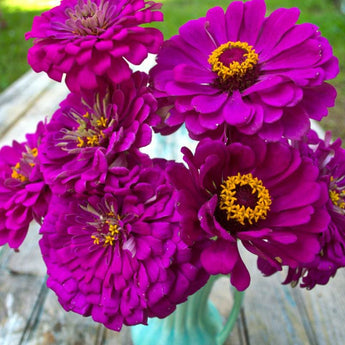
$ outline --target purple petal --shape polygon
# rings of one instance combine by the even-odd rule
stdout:
[[[282,118],[282,123],[284,127],[284,135],[289,138],[299,140],[304,135],[305,135],[310,128],[310,122],[308,113],[301,106],[297,106],[292,108],[286,108],[286,109]]]
[[[179,32],[182,39],[191,46],[201,51],[208,56],[213,50],[217,48],[214,41],[213,41],[208,33],[205,29],[205,18],[200,18],[195,20],[190,21],[180,27]],[[199,44],[200,41],[203,44]]]
[[[250,87],[246,89],[242,92],[242,95],[245,96],[249,95],[253,93],[262,91],[267,89],[271,89],[276,86],[277,86],[286,81],[286,77],[285,80],[283,77],[276,75],[266,75],[264,76],[263,76],[261,80],[260,80]]]
[[[203,113],[199,114],[199,120],[200,124],[204,129],[215,130],[217,129],[219,125],[223,124],[224,120],[221,112],[219,111],[215,111],[215,112],[207,114]]]
[[[252,108],[244,102],[239,91],[235,91],[231,97],[227,101],[224,105],[222,109],[222,113],[225,120],[228,124],[236,126],[242,126],[250,122],[252,115]]]
[[[173,75],[174,79],[178,82],[189,83],[198,83],[196,84],[205,83],[212,83],[215,77],[213,73],[209,70],[205,70],[204,68],[200,68],[193,66],[185,64],[179,64],[179,65],[175,67],[173,71]]]
[[[243,20],[240,31],[239,36],[239,41],[246,42],[251,45],[255,44],[259,33],[260,33],[265,16],[266,8],[265,2],[262,0],[253,0],[244,4],[244,11]]]
[[[241,258],[239,257],[234,268],[231,273],[230,279],[231,283],[236,289],[240,291],[244,291],[250,284],[250,275],[248,270],[244,264]]]
[[[271,58],[266,61],[263,68],[264,71],[272,71],[282,69],[286,69],[290,68],[292,69],[308,67],[313,65],[317,63],[321,58],[321,49],[318,40],[309,40],[299,45],[293,47],[284,51],[278,55]]]
[[[259,133],[260,137],[269,141],[277,141],[281,140],[282,137],[284,132],[284,128],[281,122],[282,121],[278,121],[270,124],[264,123]]]
[[[204,249],[201,255],[201,262],[206,271],[211,274],[227,274],[231,273],[235,265],[239,258],[236,243],[232,243],[228,241],[218,240],[210,245],[208,248]]]
[[[334,106],[337,93],[335,88],[331,85],[327,83],[323,83],[322,85],[304,89],[303,105],[307,112],[310,117],[316,120],[320,120],[328,114],[328,107],[332,107]]]
[[[111,66],[111,59],[108,55],[102,54],[95,54],[95,56],[93,60],[93,67],[92,65],[93,70],[97,75],[101,75],[106,73],[106,72]]]
[[[197,96],[192,99],[192,104],[196,111],[202,113],[212,113],[220,109],[226,101],[228,98],[228,94],[224,92],[223,92],[213,95],[201,95]]]
[[[265,113],[260,105],[253,104],[252,106],[254,111],[255,111],[252,117],[250,122],[242,127],[239,127],[238,130],[242,133],[249,135],[251,135],[257,133],[261,128],[263,124],[264,120],[264,115]]]
[[[276,86],[264,92],[260,92],[260,96],[263,102],[267,104],[268,105],[276,107],[283,107],[290,103],[295,95],[295,88],[294,84],[290,83],[285,83]]]
[[[305,207],[301,207],[297,210],[291,210],[281,211],[278,213],[271,213],[270,216],[270,224],[275,227],[281,227],[279,226],[285,227],[304,224],[304,223],[308,223],[313,212],[314,212],[314,208],[311,206],[307,206]]]
[[[175,96],[181,96],[194,95],[201,94],[212,95],[218,93],[219,91],[218,89],[210,86],[209,85],[189,84],[182,83],[168,82],[165,87],[165,91]]]
[[[227,25],[227,35],[228,41],[232,41],[236,42],[239,38],[239,34],[243,18],[244,8],[244,4],[240,1],[234,1],[236,2],[231,2],[227,9],[225,13],[225,21]]]
[[[296,8],[287,9],[279,8],[272,13],[264,22],[261,33],[255,45],[256,51],[259,55],[259,59],[265,60],[266,56],[268,56],[284,34],[286,32],[295,24],[298,19],[300,11]]]
[[[302,207],[307,205],[312,204],[318,200],[320,196],[320,187],[318,183],[309,182],[305,182],[295,186],[293,190],[288,193],[283,195],[279,195],[279,196],[275,198],[271,206],[271,212],[279,212],[284,210]],[[300,192],[303,191],[303,194]]]
[[[218,46],[228,41],[226,34],[224,10],[220,7],[217,6],[212,8],[207,12],[206,16],[206,20],[209,24],[208,28],[207,28],[212,37],[217,45]]]
[[[308,23],[304,23],[299,25],[294,26],[284,35],[278,43],[271,51],[271,52],[266,54],[265,57],[261,56],[260,62],[266,61],[266,60],[271,58],[286,50],[298,45],[302,43],[315,34],[315,29],[314,25]]]
[[[279,108],[272,107],[264,104],[263,107],[264,111],[264,119],[265,123],[272,123],[277,121],[281,118],[283,114],[283,110]]]

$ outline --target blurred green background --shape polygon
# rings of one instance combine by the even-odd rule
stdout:
[[[331,83],[337,87],[338,95],[335,107],[330,110],[330,115],[322,121],[322,126],[333,131],[333,136],[345,138],[345,121],[343,117],[345,106],[345,42],[344,38],[345,32],[345,14],[340,11],[341,0],[266,0],[268,13],[279,7],[299,7],[301,11],[300,22],[312,22],[320,28],[322,35],[328,39],[333,47],[335,55],[339,58],[341,71],[339,76]],[[57,0],[0,0],[0,92],[2,91],[29,69],[26,58],[27,51],[32,43],[24,40],[24,33],[31,29],[33,17],[57,4]],[[165,21],[154,25],[163,32],[166,39],[177,33],[179,27],[188,20],[204,16],[208,8],[215,6],[226,8],[231,1],[227,0],[163,0],[163,10]]]

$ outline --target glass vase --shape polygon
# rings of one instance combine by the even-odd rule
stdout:
[[[213,303],[210,301],[209,296],[216,277],[211,277],[205,286],[189,297],[187,301],[177,306],[176,310],[170,315],[164,319],[154,318],[149,319],[148,325],[137,325],[131,327],[131,332],[132,340],[134,345],[199,345],[223,345],[231,332],[237,320],[243,301],[244,293],[233,289],[233,305],[230,313],[225,323],[223,322],[223,318]]]

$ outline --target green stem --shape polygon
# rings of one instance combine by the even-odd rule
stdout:
[[[237,320],[238,316],[240,312],[244,297],[244,293],[243,291],[239,291],[235,288],[233,288],[234,292],[233,294],[234,300],[232,308],[229,316],[221,332],[218,334],[217,339],[217,344],[224,344],[228,336],[231,332]]]

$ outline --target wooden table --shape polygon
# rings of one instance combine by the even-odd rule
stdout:
[[[120,333],[110,331],[89,319],[73,313],[66,313],[58,303],[55,294],[46,287],[45,267],[40,255],[38,245],[38,225],[33,225],[30,229],[28,237],[17,254],[6,246],[0,247],[0,345],[131,345],[129,327],[124,327]],[[246,257],[252,276],[251,285],[246,292],[244,304],[238,321],[226,345],[345,345],[345,271],[341,270],[333,280],[325,287],[320,286],[311,291],[281,285],[282,275],[265,278],[256,270],[255,257]],[[0,145],[10,144],[13,139],[24,141],[25,133],[34,131],[38,121],[52,114],[59,102],[63,100],[67,92],[63,84],[50,81],[46,76],[28,72],[21,79],[0,95]],[[225,316],[231,306],[231,300],[227,278],[223,277],[216,284],[211,296]]]

